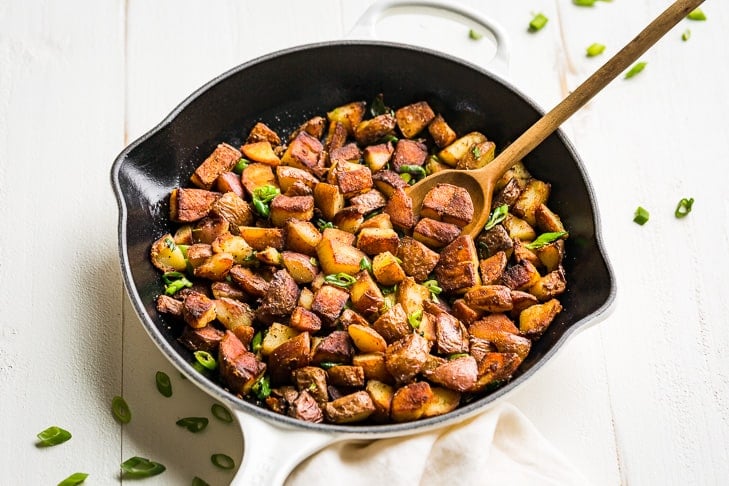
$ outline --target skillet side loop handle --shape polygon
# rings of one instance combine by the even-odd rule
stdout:
[[[379,21],[388,15],[388,11],[397,8],[419,8],[430,14],[438,16],[437,11],[447,12],[463,18],[467,19],[480,25],[490,32],[494,39],[496,46],[496,53],[487,65],[491,70],[504,77],[508,77],[509,71],[510,48],[507,34],[503,27],[495,21],[478,11],[457,3],[444,0],[380,0],[371,5],[358,20],[348,35],[349,39],[377,39],[376,26]]]
[[[243,433],[244,451],[242,462],[236,475],[231,482],[231,486],[249,486],[253,485],[282,486],[293,469],[300,463],[314,453],[327,446],[343,439],[340,435],[294,428],[286,428],[263,420],[250,414],[240,411],[235,411],[236,417]]]

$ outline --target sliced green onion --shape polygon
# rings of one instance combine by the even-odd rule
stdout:
[[[238,173],[236,174],[241,174],[248,165],[249,165],[250,161],[244,158],[240,158],[237,162],[233,168],[233,172]]]
[[[130,408],[124,399],[120,396],[115,396],[112,400],[112,413],[115,418],[119,423],[124,424],[129,423],[132,417]]]
[[[191,486],[211,486],[207,482],[196,476],[195,476],[192,481]]]
[[[407,183],[409,183],[413,180],[413,176],[411,174],[407,173],[401,173],[400,172],[399,177]]]
[[[269,205],[254,197],[252,200],[252,202],[254,209],[261,217],[266,218],[270,215],[270,209]]]
[[[195,351],[193,354],[197,362],[201,365],[207,370],[214,371],[217,367],[217,363],[215,359],[209,352],[205,351]]]
[[[470,29],[469,32],[469,38],[473,40],[480,40],[483,36],[482,34],[473,29]]]
[[[548,232],[540,235],[533,241],[530,243],[524,244],[525,247],[529,249],[536,249],[540,248],[557,240],[567,235],[567,232]]]
[[[83,483],[89,474],[85,473],[78,472],[72,474],[60,482],[59,481],[58,486],[75,486]]]
[[[271,392],[270,383],[270,379],[267,375],[263,375],[251,386],[251,392],[260,400],[265,400],[269,396]]]
[[[412,313],[407,316],[408,322],[413,329],[417,329],[420,325],[422,320],[423,313],[422,309]]]
[[[404,174],[409,174],[416,178],[422,178],[427,175],[425,170],[422,166],[416,165],[403,165],[399,167],[398,171],[401,175]]]
[[[587,6],[591,7],[595,5],[596,0],[573,0],[573,4],[580,6]]]
[[[636,223],[640,225],[644,225],[649,219],[649,212],[644,208],[640,206],[638,206],[635,212],[635,214],[633,220]]]
[[[598,43],[594,43],[587,47],[586,52],[587,56],[590,57],[594,57],[603,53],[606,47],[605,45]]]
[[[318,262],[317,258],[313,257],[310,257],[309,262],[314,266],[318,266]]]
[[[481,151],[478,145],[474,145],[471,150],[471,152],[474,158],[477,159],[481,157]]]
[[[175,271],[171,271],[169,272],[165,272],[162,276],[163,281],[165,284],[165,294],[170,296],[174,294],[183,288],[189,288],[193,286],[192,282],[186,278],[186,277],[183,273]]]
[[[205,417],[186,417],[177,421],[176,425],[186,428],[189,431],[193,433],[197,433],[203,430],[208,426],[209,420]]]
[[[174,251],[176,247],[176,244],[172,238],[168,237],[164,240],[165,245],[171,250]]]
[[[325,362],[327,361],[319,363],[319,366],[324,369],[327,370],[340,365],[340,363],[332,362]]]
[[[639,62],[635,64],[626,72],[625,76],[625,80],[633,77],[643,71],[643,70],[647,64],[647,62]]]
[[[483,229],[484,231],[488,231],[498,224],[502,222],[506,217],[508,213],[508,205],[504,204],[493,210],[488,220]]]
[[[263,336],[263,335],[262,331],[258,331],[254,336],[251,342],[251,350],[254,354],[259,352],[262,346]]]
[[[211,455],[211,462],[216,466],[222,469],[229,470],[235,468],[235,463],[233,459],[229,456],[221,453]]]
[[[469,356],[469,354],[467,353],[453,353],[455,354],[451,354],[446,358],[451,361],[459,358]]]
[[[437,280],[432,279],[426,281],[422,284],[430,293],[433,301],[436,302],[438,301],[437,296],[441,293],[443,289],[439,285]]]
[[[67,441],[72,437],[71,433],[64,429],[56,426],[51,426],[37,434],[39,441],[38,445],[46,447],[58,445]]]
[[[135,456],[121,463],[121,469],[125,478],[146,478],[160,474],[166,470],[165,466],[161,464],[142,457]]]
[[[157,371],[155,376],[156,386],[158,390],[163,396],[168,397],[172,396],[172,387],[170,379],[168,375],[162,371]]]
[[[326,221],[323,219],[318,219],[316,223],[316,225],[320,231],[324,231],[324,229],[329,228],[335,228],[335,226],[332,222]]]
[[[280,189],[272,185],[268,184],[263,186],[260,186],[254,189],[253,193],[253,197],[258,199],[265,203],[271,202],[276,196],[280,194]]]
[[[682,198],[679,202],[675,210],[675,217],[680,219],[685,217],[691,212],[693,203],[694,203],[694,198]]]
[[[691,31],[690,29],[686,29],[682,34],[681,39],[683,40],[681,41],[686,41],[690,39],[691,35]]]
[[[533,18],[529,24],[529,32],[536,32],[540,30],[547,24],[548,20],[546,16],[541,13],[537,13]]]
[[[339,273],[326,275],[324,279],[325,283],[345,288],[350,286],[356,282],[356,279],[352,276],[345,273],[341,272]]]
[[[687,15],[687,18],[691,20],[698,21],[703,21],[707,20],[707,18],[705,14],[700,8],[696,8]]]
[[[216,403],[211,406],[211,413],[219,420],[226,423],[232,423],[233,419],[232,415],[228,409],[223,406]]]
[[[360,270],[365,270],[369,272],[373,271],[372,270],[372,266],[370,261],[367,257],[363,257],[360,261],[359,268],[360,266]]]
[[[370,112],[373,117],[393,112],[391,108],[385,105],[384,100],[384,95],[380,92],[373,100],[370,104]]]

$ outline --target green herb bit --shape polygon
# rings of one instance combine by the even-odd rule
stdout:
[[[483,36],[482,34],[473,29],[470,29],[469,32],[469,38],[473,40],[480,40]]]
[[[254,209],[261,217],[266,218],[270,215],[270,207],[259,199],[253,197],[252,202]]]
[[[381,140],[382,143],[386,143],[389,142],[394,144],[398,142],[399,141],[398,137],[393,134],[389,134],[384,136]]]
[[[324,369],[327,370],[340,365],[340,363],[332,362],[325,362],[327,361],[319,363],[319,366]]]
[[[240,158],[237,162],[233,168],[233,172],[240,174],[244,171],[247,166],[249,165],[250,161],[244,158]]]
[[[111,403],[112,409],[112,413],[115,418],[119,423],[124,424],[129,423],[132,417],[130,408],[124,398],[120,396],[114,396]]]
[[[466,357],[470,355],[467,353],[453,353],[455,354],[451,354],[447,357],[449,361],[451,361],[462,357]]]
[[[508,205],[504,204],[493,210],[488,220],[483,229],[483,231],[487,231],[491,229],[504,220],[508,214]]]
[[[597,0],[573,0],[573,4],[580,6],[593,7],[596,1]]]
[[[254,395],[260,400],[265,400],[271,393],[270,383],[270,379],[267,375],[263,375],[252,385],[251,390]]]
[[[167,237],[164,241],[165,245],[171,250],[174,251],[176,247],[176,244],[172,238]]]
[[[72,474],[60,482],[59,481],[58,486],[75,486],[83,483],[88,476],[88,473],[77,472]]]
[[[372,266],[370,261],[367,257],[363,257],[360,262],[359,266],[361,270],[365,270],[369,272],[373,271],[372,270]]]
[[[405,174],[409,174],[414,177],[419,179],[424,177],[427,175],[425,170],[422,166],[416,165],[403,165],[399,167],[398,171],[401,175]]]
[[[389,113],[393,113],[393,110],[389,107],[385,105],[384,100],[384,95],[380,92],[373,100],[370,104],[370,112],[373,117]]]
[[[39,441],[38,446],[48,447],[58,445],[67,441],[72,437],[71,433],[64,429],[56,426],[51,426],[37,434]]]
[[[214,403],[211,408],[211,413],[219,420],[225,423],[232,423],[233,419],[232,415],[229,410],[220,404]]]
[[[681,38],[683,42],[684,41],[688,41],[690,39],[691,35],[691,31],[690,29],[686,29],[682,34]]]
[[[409,184],[413,179],[412,175],[408,173],[400,173],[399,175],[402,180]]]
[[[586,51],[587,57],[594,57],[599,55],[603,53],[606,47],[605,45],[598,43],[594,43],[587,47]]]
[[[649,220],[649,213],[644,207],[638,206],[635,212],[633,220],[636,224],[643,225]]]
[[[320,231],[324,231],[324,229],[329,228],[335,228],[335,226],[333,223],[320,218],[320,219],[317,220],[316,225]]]
[[[183,273],[175,271],[165,272],[162,276],[163,281],[165,284],[165,295],[173,295],[183,288],[189,288],[193,286],[193,283],[189,280],[186,277]]]
[[[432,300],[437,303],[437,296],[441,293],[443,289],[439,285],[438,280],[431,279],[431,280],[424,281],[422,285],[430,292]]]
[[[253,197],[258,199],[265,203],[268,203],[273,200],[276,196],[280,194],[280,189],[272,185],[268,184],[263,186],[260,186],[254,189],[253,193]]]
[[[544,233],[540,235],[533,241],[524,245],[527,248],[532,250],[540,248],[549,244],[567,235],[567,232],[561,231],[563,232],[550,232]]]
[[[533,18],[529,24],[529,32],[536,32],[540,30],[547,24],[548,20],[546,16],[541,13],[537,13]]]
[[[420,325],[422,320],[423,315],[423,311],[422,309],[412,313],[407,316],[408,322],[413,329],[417,329]]]
[[[691,212],[693,203],[694,203],[694,198],[682,198],[679,202],[676,208],[674,213],[676,218],[680,219],[685,217]]]
[[[160,474],[166,470],[165,466],[161,464],[142,457],[135,456],[121,463],[121,469],[125,478],[145,478],[154,476]]]
[[[206,369],[210,371],[214,371],[217,367],[217,363],[215,359],[209,352],[205,351],[195,351],[193,354],[197,362],[201,365]]]
[[[707,20],[707,18],[705,14],[700,8],[696,8],[687,15],[687,18],[691,20],[698,21],[703,21]]]
[[[480,158],[482,154],[481,155],[481,151],[478,145],[474,145],[471,150],[473,157],[476,159]]]
[[[217,467],[227,470],[233,469],[235,467],[235,463],[233,459],[229,456],[221,453],[211,455],[211,462]]]
[[[156,386],[158,390],[163,396],[167,397],[171,397],[172,393],[172,387],[171,382],[169,376],[165,372],[161,371],[157,371],[155,376]]]
[[[341,272],[339,273],[326,275],[324,279],[325,283],[345,288],[349,287],[356,282],[356,278],[346,273]]]
[[[186,417],[177,421],[176,425],[186,428],[189,432],[196,433],[200,432],[206,428],[209,422],[209,420],[205,417]]]
[[[647,64],[647,62],[638,62],[631,67],[625,75],[625,79],[629,79],[642,72]]]
[[[254,336],[251,342],[251,351],[255,354],[259,352],[262,346],[263,337],[263,333],[262,331],[258,331]]]
[[[208,483],[202,479],[196,476],[195,476],[192,481],[191,486],[210,486],[209,483]]]

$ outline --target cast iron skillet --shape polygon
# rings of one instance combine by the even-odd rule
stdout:
[[[382,42],[342,41],[308,45],[275,53],[244,64],[216,78],[191,95],[158,126],[122,151],[112,166],[112,183],[119,205],[119,252],[124,282],[135,309],[146,331],[169,360],[206,393],[228,404],[240,419],[246,444],[244,462],[239,475],[242,484],[268,484],[283,481],[291,468],[312,452],[336,440],[356,438],[377,438],[419,432],[462,420],[477,413],[522,384],[544,365],[575,331],[605,315],[615,295],[614,280],[600,240],[597,213],[591,187],[581,160],[561,131],[554,133],[524,160],[533,175],[552,184],[550,207],[560,215],[571,236],[566,242],[568,290],[561,298],[564,310],[536,343],[511,382],[491,394],[440,417],[402,424],[351,426],[306,423],[282,416],[239,399],[191,368],[192,354],[177,341],[182,328],[155,311],[155,299],[163,286],[159,273],[149,262],[150,243],[172,228],[168,221],[168,195],[174,187],[186,186],[195,167],[223,140],[237,147],[256,121],[264,121],[280,133],[286,133],[314,115],[322,115],[333,107],[354,100],[371,100],[381,92],[390,106],[398,106],[425,99],[459,134],[480,129],[501,148],[520,134],[542,115],[534,103],[513,87],[481,68],[439,53],[403,45]],[[276,466],[284,456],[289,464]]]

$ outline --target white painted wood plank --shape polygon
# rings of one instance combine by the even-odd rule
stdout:
[[[120,453],[119,427],[108,412],[111,397],[121,392],[121,298],[116,246],[116,205],[109,187],[109,167],[122,142],[123,121],[123,25],[120,21],[121,2],[37,1],[0,3],[0,222],[0,306],[3,310],[0,335],[0,426],[4,438],[0,466],[5,484],[55,484],[75,471],[89,472],[97,484],[114,482]],[[36,434],[52,424],[64,427],[74,435],[68,443],[51,448],[35,448]]]

